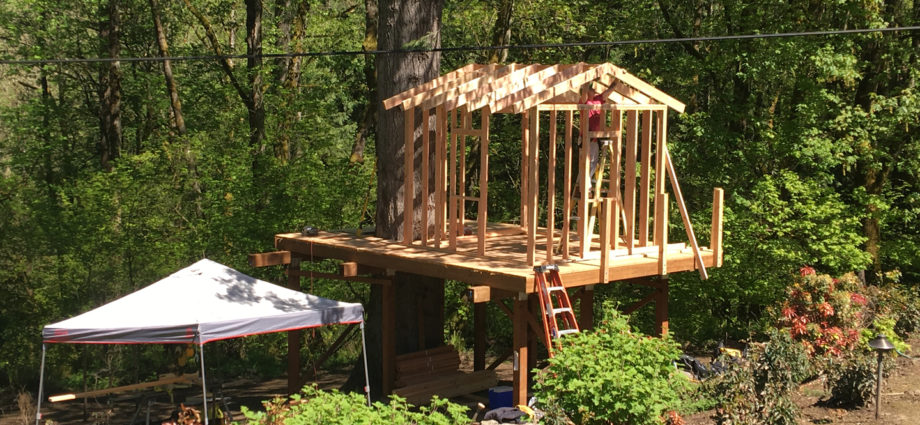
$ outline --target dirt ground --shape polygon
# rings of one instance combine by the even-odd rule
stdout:
[[[871,424],[904,425],[920,423],[920,359],[898,358],[896,368],[883,382],[880,418],[876,421],[874,403],[862,408],[850,410],[824,407],[818,402],[827,396],[822,381],[818,380],[800,386],[796,401],[801,410],[800,424]],[[137,423],[145,423],[147,400],[150,400],[150,424],[158,424],[167,417],[180,402],[200,406],[201,402],[200,387],[173,390],[173,403],[169,399],[169,394],[163,391],[128,395],[106,399],[87,400],[85,413],[83,401],[72,401],[53,404],[43,403],[43,418],[57,424],[87,424],[100,425],[129,423],[136,413]],[[261,409],[261,401],[284,395],[287,385],[285,378],[260,382],[241,380],[225,383],[222,388],[223,395],[230,397],[230,406],[234,413],[234,420],[243,420],[238,407],[244,405],[255,410]],[[0,425],[34,425],[34,416],[23,417],[17,406],[14,394],[3,394],[0,403]],[[344,374],[321,372],[317,380],[319,387],[328,389],[338,388],[348,377]],[[714,425],[713,411],[699,413],[685,418],[687,425]],[[476,402],[487,401],[486,392],[453,400],[475,409]],[[502,385],[510,384],[511,374],[510,361],[498,367],[497,373]],[[920,338],[916,338],[911,342],[915,352],[920,351]],[[462,367],[471,368],[471,360],[465,357]]]
[[[816,380],[799,387],[795,400],[801,411],[799,423],[803,425],[812,424],[865,424],[910,425],[920,423],[920,359],[897,358],[897,368],[884,378],[881,393],[881,405],[879,411],[879,419],[875,419],[875,406],[874,401],[864,408],[849,409],[832,408],[821,405],[820,401],[827,398],[828,394],[825,389],[823,380]],[[686,425],[712,425],[716,423],[712,416],[714,412],[710,411],[696,414],[686,418]],[[920,338],[915,338],[910,342],[916,356],[920,350]]]

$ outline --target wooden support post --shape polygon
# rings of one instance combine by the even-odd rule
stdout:
[[[414,212],[413,208],[414,200],[414,114],[414,108],[404,111],[404,199],[403,222],[403,243],[408,246],[412,244],[414,237],[414,229],[413,220]]]
[[[578,234],[579,242],[578,255],[582,258],[586,258],[591,245],[591,240],[593,231],[589,229],[588,206],[589,201],[588,196],[588,187],[587,183],[591,177],[589,175],[589,158],[588,154],[590,139],[588,135],[588,110],[579,110],[580,120],[580,152],[578,168],[580,186],[578,189],[580,197],[577,214],[579,218],[578,227]]]
[[[446,153],[446,119],[443,105],[439,105],[436,109],[436,143],[435,150],[436,161],[435,178],[436,183],[435,194],[435,230],[433,243],[435,247],[440,248],[442,239],[445,231],[446,208],[447,185],[446,166],[447,162]]]
[[[528,331],[527,318],[530,313],[528,306],[527,294],[523,293],[515,299],[513,311],[513,347],[514,351],[513,358],[513,390],[512,405],[527,405],[528,378],[528,371],[529,367],[528,362],[529,355],[528,350],[527,339]]]
[[[538,294],[532,293],[528,295],[528,309],[529,313],[527,317],[528,321],[527,352],[528,352],[527,365],[537,365],[537,349],[538,341],[541,345],[545,345],[540,336],[543,329],[542,324],[537,322],[535,314],[540,311]],[[530,367],[526,368],[527,376],[527,382],[531,382],[533,375]]]
[[[626,217],[624,225],[625,231],[624,236],[628,253],[633,254],[635,234],[635,217],[636,195],[638,131],[638,116],[636,110],[627,111],[626,140],[625,166],[624,175],[625,182],[624,189],[624,212]]]
[[[642,112],[641,152],[640,157],[641,163],[639,193],[639,213],[638,218],[639,246],[644,247],[648,246],[649,240],[649,228],[650,184],[652,133],[651,125],[653,112],[650,110]]]
[[[657,113],[658,120],[656,121],[657,127],[656,136],[657,136],[655,176],[655,202],[657,202],[660,195],[665,193],[666,169],[666,140],[667,110]],[[663,245],[661,238],[662,235],[658,233],[660,227],[657,222],[661,219],[658,214],[660,210],[656,205],[653,219],[655,223],[653,237],[654,244],[659,246]]]
[[[656,290],[657,296],[655,302],[656,331],[661,338],[668,333],[669,324],[668,317],[668,299],[669,295],[668,284],[668,280],[666,277],[661,279],[661,284],[660,288]]]
[[[449,119],[450,131],[449,183],[450,187],[448,222],[448,231],[449,249],[453,251],[457,249],[457,235],[458,231],[457,218],[458,205],[457,172],[457,141],[456,110],[451,110]]]
[[[601,203],[600,226],[600,252],[599,283],[605,283],[609,282],[610,252],[612,227],[612,215],[616,214],[615,207],[615,199],[607,197],[599,199]]]
[[[594,317],[594,285],[586,285],[581,293],[579,310],[579,328],[582,330],[589,330],[593,329]]]
[[[382,392],[384,396],[391,394],[394,388],[396,368],[395,360],[396,356],[396,305],[395,284],[382,285],[382,308],[381,312],[382,328]]]
[[[569,258],[569,250],[572,204],[572,138],[572,128],[573,110],[565,111],[564,171],[563,206],[562,256],[564,260]]]
[[[479,187],[479,196],[477,218],[478,222],[477,247],[478,256],[485,256],[486,244],[486,229],[488,221],[488,179],[489,147],[489,137],[490,111],[488,106],[481,110],[481,128],[482,134],[480,138],[480,164]]]
[[[458,188],[459,197],[458,212],[458,235],[465,235],[466,203],[466,163],[467,159],[466,150],[467,133],[461,133],[459,136],[459,143]],[[471,117],[469,112],[463,111],[461,114],[461,128],[464,130],[471,130]]]
[[[557,114],[556,110],[549,113],[549,135],[548,146],[547,179],[546,238],[546,264],[553,264],[554,245],[555,215],[555,182],[557,125],[556,126]]]
[[[668,272],[667,266],[668,220],[668,196],[665,192],[657,196],[655,202],[656,213],[655,224],[655,232],[658,236],[658,251],[659,256],[658,263],[658,275],[666,275]]]
[[[713,204],[711,228],[711,238],[710,247],[713,253],[711,267],[721,267],[723,259],[722,239],[723,235],[723,214],[724,192],[723,188],[715,188],[713,195]]]
[[[690,219],[688,211],[683,198],[682,193],[673,163],[667,149],[665,150],[668,174],[674,194],[685,229],[694,254],[694,264],[698,268],[702,280],[708,279],[708,274],[706,270],[706,265],[703,263],[701,254]]]
[[[621,188],[621,164],[623,160],[622,150],[623,146],[622,127],[622,111],[618,110],[613,110],[611,116],[611,128],[614,132],[614,136],[609,161],[608,192],[608,196],[613,197],[616,201],[621,207],[623,198]],[[613,220],[614,224],[612,230],[613,234],[612,238],[613,248],[618,250],[621,237],[620,228],[620,214],[616,214]]]
[[[528,219],[529,215],[528,211],[529,187],[529,169],[530,163],[529,156],[530,152],[529,141],[529,111],[521,113],[521,196],[520,219],[522,231],[526,232],[528,228]]]
[[[293,394],[297,392],[301,389],[301,380],[300,373],[301,367],[300,348],[302,344],[303,331],[298,330],[288,332],[288,369],[287,367],[288,382],[287,389],[289,394]],[[297,257],[292,257],[287,269],[288,270],[287,285],[288,289],[300,291],[300,274],[295,272],[300,271],[301,263],[301,259]]]
[[[421,242],[422,246],[427,246],[429,238],[429,199],[430,195],[429,186],[429,170],[430,148],[430,112],[427,108],[422,111],[422,139],[421,156],[420,187],[421,191],[420,196],[421,201],[420,206],[420,218]]]
[[[536,236],[538,220],[538,214],[539,182],[538,178],[539,158],[539,113],[536,107],[530,109],[529,118],[530,127],[529,132],[529,165],[527,210],[528,214],[527,235],[527,253],[526,260],[528,265],[535,265],[536,261],[535,255],[536,251]]]
[[[487,303],[474,303],[474,349],[473,370],[476,371],[485,369],[486,351],[486,347],[487,343],[486,339]]]

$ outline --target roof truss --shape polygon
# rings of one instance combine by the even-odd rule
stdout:
[[[442,106],[449,110],[460,108],[469,111],[486,108],[493,112],[520,113],[530,108],[544,104],[577,104],[582,87],[588,86],[599,92],[607,92],[607,102],[614,105],[644,106],[666,106],[682,113],[686,105],[620,67],[608,63],[596,64],[578,63],[549,65],[537,64],[526,65],[522,64],[494,65],[470,64],[384,100],[385,109],[390,109],[399,105],[404,110],[420,107],[427,110]]]

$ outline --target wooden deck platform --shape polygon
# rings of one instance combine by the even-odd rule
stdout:
[[[488,254],[485,258],[477,255],[477,241],[475,236],[459,237],[457,251],[449,251],[445,242],[442,247],[422,246],[419,242],[409,246],[393,241],[370,236],[358,236],[346,233],[320,232],[315,236],[306,236],[299,233],[279,234],[275,236],[276,249],[288,251],[306,260],[328,258],[341,260],[381,269],[406,272],[460,281],[474,286],[481,285],[512,292],[533,293],[534,272],[526,260],[526,236],[519,226],[504,224],[489,225]],[[610,251],[608,273],[609,281],[615,281],[659,275],[659,248],[651,245],[646,247],[635,247],[631,256],[624,247]],[[565,286],[574,287],[602,283],[600,259],[597,251],[593,258],[580,259],[571,255],[568,260],[556,260]],[[697,270],[692,249],[684,243],[668,244],[665,256],[668,273]],[[714,266],[714,255],[711,249],[701,247],[701,256],[706,267]],[[545,251],[546,239],[538,239],[538,246]],[[593,243],[597,246],[597,234]]]

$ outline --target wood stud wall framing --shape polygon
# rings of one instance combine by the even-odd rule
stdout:
[[[403,107],[405,124],[405,189],[402,243],[456,252],[460,238],[476,240],[475,255],[485,257],[488,253],[488,205],[490,122],[492,113],[515,113],[521,116],[520,230],[526,235],[526,261],[528,265],[549,264],[562,260],[599,258],[602,269],[609,267],[611,253],[625,247],[625,255],[634,255],[637,248],[659,247],[660,272],[666,273],[668,206],[660,204],[675,200],[702,276],[706,276],[705,267],[721,265],[722,191],[714,193],[711,251],[719,253],[710,264],[703,264],[701,250],[696,241],[667,148],[667,109],[684,110],[681,103],[614,65],[581,63],[569,65],[469,65],[384,101],[386,108]],[[606,165],[592,190],[577,182],[591,181],[589,146],[601,139],[610,139],[611,149],[599,149]],[[607,93],[605,104],[591,105],[578,102],[584,86]],[[479,146],[478,175],[467,175],[470,147]],[[587,131],[591,113],[601,113],[603,120],[599,131]],[[602,283],[610,277],[605,269],[597,276]],[[670,182],[674,197],[667,196],[666,183]],[[541,169],[547,174],[541,186]],[[556,176],[561,161],[562,177]],[[476,197],[467,192],[479,190]]]

